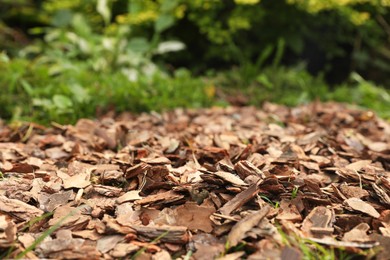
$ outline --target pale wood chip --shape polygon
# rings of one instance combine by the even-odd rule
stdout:
[[[353,209],[353,210],[361,212],[371,216],[375,218],[378,218],[380,215],[378,211],[372,206],[368,203],[361,200],[362,199],[355,198],[351,198],[344,201],[345,206],[346,205]]]
[[[70,176],[62,171],[58,171],[57,174],[63,181],[63,185],[65,189],[74,188],[85,188],[91,184],[90,180],[91,176],[91,174],[89,170],[84,170],[72,176]]]
[[[19,221],[27,221],[35,217],[41,216],[44,212],[41,210],[37,208],[19,200],[15,199],[10,199],[2,195],[0,195],[0,211],[10,215],[10,216],[14,217]]]
[[[370,228],[370,226],[366,223],[360,223],[351,230],[345,233],[342,239],[343,241],[350,242],[367,242],[372,240],[368,237],[367,232]]]
[[[381,202],[389,206],[390,206],[390,197],[386,192],[386,191],[374,183],[372,185],[373,189]]]
[[[278,209],[278,213],[276,217],[276,219],[281,220],[285,220],[295,222],[301,221],[302,219],[302,217],[299,212],[296,206],[289,202],[285,200],[282,200],[280,204],[280,208]]]
[[[142,158],[141,161],[145,163],[147,163],[152,165],[157,164],[157,165],[162,164],[170,164],[171,162],[168,158],[164,157],[158,157],[156,158]]]
[[[105,236],[101,238],[97,241],[97,249],[102,253],[106,253],[113,249],[118,243],[124,240],[124,236],[122,235],[111,235],[109,236]]]
[[[350,186],[344,183],[338,186],[339,189],[344,196],[348,198],[360,198],[358,199],[364,198],[369,196],[369,193],[365,190],[359,187],[354,186]]]
[[[263,172],[250,162],[246,160],[244,160],[237,162],[234,166],[234,168],[237,172],[241,179],[244,179],[250,175],[256,175],[262,178],[263,180],[265,177],[265,176]]]
[[[359,171],[363,168],[371,164],[372,161],[370,160],[360,160],[358,161],[357,161],[346,166],[344,166],[348,169],[352,170]]]
[[[214,172],[213,174],[232,184],[238,186],[247,186],[247,184],[241,179],[237,176],[231,173],[222,171],[217,171],[219,172]]]
[[[184,196],[173,191],[166,191],[168,192],[159,193],[154,195],[150,195],[146,197],[139,200],[135,201],[135,204],[141,205],[161,203],[162,204],[173,203],[171,202],[177,201],[185,197]]]
[[[120,204],[125,203],[123,202],[135,201],[144,198],[139,195],[140,191],[138,190],[132,190],[127,192],[121,196],[117,198],[116,202]]]

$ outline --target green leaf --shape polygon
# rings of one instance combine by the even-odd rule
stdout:
[[[280,63],[280,61],[284,53],[285,47],[285,40],[282,38],[278,38],[275,56],[273,62],[273,66],[278,66]]]
[[[63,28],[69,25],[72,19],[73,14],[70,10],[66,9],[62,10],[57,11],[51,21],[51,24],[55,27]]]
[[[5,63],[9,63],[10,59],[6,53],[4,52],[0,52],[0,62]]]
[[[44,98],[33,98],[32,101],[33,106],[37,106],[42,107],[47,109],[51,109],[53,104],[52,105],[52,101],[48,99]]]
[[[295,54],[300,54],[303,50],[304,46],[304,42],[302,37],[301,37],[297,34],[293,34],[295,35],[289,35],[285,38],[289,40],[286,43],[292,50]]]
[[[179,51],[185,49],[185,45],[181,42],[179,41],[167,41],[159,43],[159,44],[156,51],[157,54],[162,54],[170,52],[174,52]]]
[[[109,24],[111,17],[111,11],[108,5],[108,1],[106,0],[98,0],[96,9],[98,13],[102,16],[104,21],[106,25]]]
[[[72,100],[71,100],[67,97],[63,95],[54,95],[52,99],[55,106],[60,109],[66,109],[72,106]]]
[[[266,74],[260,74],[256,79],[257,83],[258,82],[267,88],[267,89],[272,90],[273,86],[273,84],[267,76]]]
[[[87,22],[85,18],[82,14],[75,14],[72,20],[72,25],[75,30],[75,31],[77,34],[85,37],[90,35],[91,33],[91,28],[89,24]]]
[[[171,15],[163,14],[162,16],[161,14],[155,22],[155,31],[159,33],[167,29],[173,25],[175,21],[174,17]]]
[[[29,96],[33,96],[34,92],[34,91],[30,83],[24,79],[20,79],[22,80],[20,82],[23,88]]]
[[[132,14],[137,13],[142,11],[144,7],[142,3],[142,1],[129,1],[128,8],[128,12]]]
[[[174,10],[178,4],[178,1],[176,0],[166,0],[162,1],[161,7],[161,11],[164,12],[168,12]]]
[[[129,41],[128,46],[131,51],[138,53],[144,53],[148,51],[150,47],[150,45],[147,39],[142,37],[134,37]]]
[[[87,102],[89,101],[91,97],[90,96],[87,89],[82,87],[81,85],[77,84],[73,84],[69,86],[69,87],[72,92],[73,96],[76,101],[80,103]]]

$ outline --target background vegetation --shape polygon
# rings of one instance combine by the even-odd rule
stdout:
[[[376,110],[380,115],[390,118],[390,38],[390,1],[385,0],[155,0],[0,0],[0,105],[0,118],[17,120],[32,120],[44,123],[55,121],[62,123],[72,122],[81,117],[91,117],[112,109],[138,111],[158,110],[176,107],[196,107],[227,103],[260,105],[264,100],[293,105],[316,99],[348,102]]]

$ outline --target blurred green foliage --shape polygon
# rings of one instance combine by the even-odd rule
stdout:
[[[151,76],[140,76],[137,81],[130,81],[122,72],[102,73],[91,73],[90,70],[76,64],[54,77],[51,73],[52,66],[45,64],[39,64],[23,59],[8,59],[4,54],[0,56],[0,86],[4,95],[0,95],[0,103],[2,107],[0,116],[6,118],[13,118],[13,120],[32,120],[42,123],[48,123],[52,121],[63,123],[75,122],[80,117],[90,117],[96,114],[100,108],[102,113],[110,109],[114,109],[119,112],[127,110],[136,112],[149,111],[159,111],[163,109],[171,109],[175,107],[204,107],[212,104],[212,98],[209,87],[201,79],[193,78],[187,70],[177,70],[175,74],[170,77],[159,74]]]
[[[126,50],[135,48],[144,52],[149,51],[147,58],[151,58],[151,53],[161,41],[174,40],[182,42],[187,48],[186,52],[163,56],[154,60],[185,66],[196,72],[204,72],[211,67],[225,67],[256,62],[262,50],[283,40],[286,48],[283,63],[291,65],[299,63],[302,59],[307,61],[312,72],[338,70],[338,59],[346,59],[347,72],[357,70],[382,71],[382,75],[390,72],[390,50],[389,1],[385,0],[230,0],[103,0],[20,0],[16,1],[0,0],[0,19],[4,28],[16,31],[20,29],[27,33],[27,38],[31,38],[31,33],[41,36],[54,35],[52,31],[69,30],[88,42],[96,34],[111,38],[119,37],[127,40]],[[72,36],[66,35],[56,39],[48,37],[48,41],[63,40]],[[367,74],[374,79],[384,80],[384,76]],[[3,39],[2,44],[7,46],[7,40]],[[13,42],[18,42],[17,35]],[[8,33],[3,33],[4,39]]]
[[[384,87],[378,86],[372,82],[365,80],[356,73],[352,73],[349,79],[344,83],[331,87],[324,81],[322,76],[314,77],[306,71],[304,66],[301,64],[293,67],[278,66],[274,67],[270,66],[263,69],[261,73],[254,78],[243,78],[244,70],[252,70],[252,68],[240,68],[217,74],[216,76],[212,77],[212,85],[221,86],[225,91],[226,97],[232,97],[243,96],[247,98],[247,102],[252,105],[259,105],[266,101],[280,103],[290,106],[295,106],[303,103],[307,103],[314,100],[343,102],[374,110],[381,116],[390,120],[390,91]],[[235,86],[243,86],[240,90]]]
[[[389,87],[390,57],[389,1],[359,0],[179,0],[0,0],[0,59],[1,117],[6,118],[37,120],[43,122],[71,122],[80,117],[93,116],[99,108],[107,109],[140,111],[165,109],[179,106],[190,107],[206,106],[220,102],[221,93],[229,93],[238,90],[248,95],[251,103],[258,104],[266,100],[293,105],[318,98],[351,102],[375,109],[389,118],[389,91],[375,85],[359,76],[373,80]],[[326,81],[338,83],[330,88]]]

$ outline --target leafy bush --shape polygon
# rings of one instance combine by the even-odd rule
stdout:
[[[389,4],[384,1],[372,1],[350,0],[346,1],[296,0],[277,1],[273,0],[251,1],[214,1],[208,0],[186,1],[178,1],[187,8],[185,14],[172,28],[163,33],[168,37],[177,37],[186,44],[190,52],[183,55],[170,55],[167,60],[179,64],[188,64],[199,71],[209,70],[210,66],[218,68],[222,62],[224,70],[231,64],[241,66],[246,63],[255,63],[264,49],[270,46],[275,46],[282,40],[285,44],[285,54],[282,58],[282,65],[295,65],[303,60],[307,62],[309,71],[313,74],[325,72],[327,81],[334,83],[340,82],[346,78],[351,71],[357,70],[367,76],[390,85],[386,76],[390,71],[389,60],[388,20],[389,16]],[[184,33],[191,30],[191,34]]]
[[[372,82],[364,80],[359,74],[353,73],[350,78],[350,82],[345,83],[337,87],[334,91],[330,91],[326,96],[325,94],[327,100],[332,100],[349,103],[356,104],[364,108],[369,108],[377,111],[379,115],[385,118],[390,119],[390,91],[382,87],[376,85]]]
[[[159,41],[159,34],[171,25],[163,21],[156,21],[153,39],[135,37],[129,25],[111,22],[112,8],[109,2],[104,0],[92,1],[48,1],[43,2],[44,15],[42,19],[47,21],[48,26],[32,28],[31,33],[43,34],[43,41],[38,40],[20,51],[16,58],[10,59],[3,53],[0,68],[4,74],[0,82],[5,94],[2,101],[4,109],[0,115],[6,118],[26,116],[43,121],[71,122],[80,117],[93,116],[97,107],[112,108],[118,111],[125,110],[137,111],[156,110],[178,106],[206,106],[209,98],[204,92],[201,80],[191,78],[189,73],[178,73],[173,77],[168,76],[161,67],[152,62],[152,57],[166,53],[183,49],[184,45],[177,41]]]
[[[106,0],[97,1],[45,1],[43,6],[50,21],[50,26],[32,29],[33,33],[44,33],[43,42],[39,42],[24,49],[21,53],[23,57],[29,58],[33,57],[40,63],[51,64],[51,73],[56,74],[73,67],[74,62],[86,69],[103,73],[121,72],[131,81],[136,81],[139,76],[152,76],[156,73],[164,72],[152,62],[153,56],[181,50],[185,47],[180,41],[160,41],[157,36],[171,25],[166,23],[156,20],[153,40],[145,37],[136,37],[128,25],[111,21],[112,8]],[[129,8],[134,4],[129,1]]]
[[[125,42],[109,43],[113,46],[120,45],[133,50],[141,51],[149,59],[153,58],[155,61],[172,63],[174,67],[183,65],[195,72],[204,72],[210,68],[225,69],[233,65],[256,62],[262,50],[270,46],[275,46],[282,39],[285,44],[285,54],[282,61],[284,65],[298,64],[302,59],[307,61],[309,71],[314,74],[325,70],[328,81],[339,82],[352,71],[357,70],[365,76],[389,84],[386,74],[390,73],[389,58],[389,40],[388,33],[389,5],[388,1],[365,0],[328,1],[318,0],[230,0],[226,1],[206,0],[92,0],[84,1],[64,0],[60,1],[50,0],[37,1],[29,0],[12,1],[4,0],[1,5],[0,24],[0,31],[13,31],[5,35],[15,35],[19,28],[12,28],[22,22],[22,28],[29,29],[28,36],[33,32],[42,37],[49,33],[46,28],[44,31],[35,29],[36,25],[44,25],[64,31],[69,30],[78,35],[78,40],[66,33],[55,36],[73,42],[88,39],[92,36],[105,35],[105,46],[115,37],[121,37]],[[182,42],[186,45],[188,51],[175,54],[153,57],[153,52],[161,42],[174,40]],[[115,62],[115,53],[111,53],[111,62]],[[77,27],[82,31],[88,31],[89,35],[81,34]],[[108,50],[99,50],[96,54],[104,54]],[[93,40],[95,45],[104,41]],[[9,41],[5,40],[1,42],[8,45]],[[47,44],[54,40],[49,37]],[[341,63],[344,69],[339,70]]]

